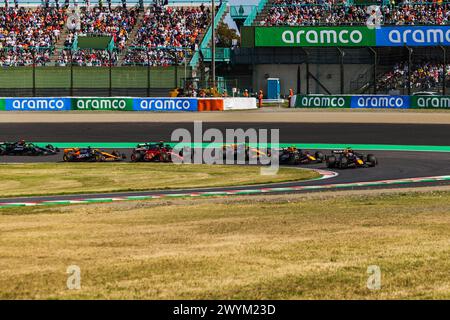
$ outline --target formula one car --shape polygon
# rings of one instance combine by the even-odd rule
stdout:
[[[138,144],[132,153],[131,157],[131,161],[136,162],[144,161],[145,162],[172,162],[172,158],[175,157],[182,159],[182,151],[179,155],[173,152],[173,148],[169,145],[162,142],[156,143],[144,143]]]
[[[20,140],[20,141],[12,143],[8,142],[0,142],[0,155],[7,155],[30,156],[54,155],[60,151],[59,149],[51,145],[47,145],[43,147],[38,146],[32,143],[25,142],[24,140]]]
[[[279,153],[279,163],[282,164],[298,165],[299,164],[322,163],[324,161],[325,157],[322,152],[316,151],[313,155],[311,152],[302,150],[292,146],[285,148],[281,149]]]
[[[260,149],[249,146],[241,143],[242,144],[238,144],[222,145],[222,151],[223,159],[232,159],[236,160],[241,159],[247,161],[251,159],[258,159],[263,156],[270,157],[270,150],[268,149],[263,151]]]
[[[358,167],[375,167],[378,163],[377,158],[372,154],[364,155],[360,153],[356,152],[350,148],[347,148],[343,150],[334,150],[331,155],[327,156],[326,161],[328,168],[338,168],[343,169],[351,167],[355,168]]]
[[[110,153],[97,149],[93,149],[89,147],[87,148],[72,148],[64,149],[63,161],[68,162],[101,162],[116,161],[120,161],[126,158],[125,154],[121,154],[117,151],[113,151]]]

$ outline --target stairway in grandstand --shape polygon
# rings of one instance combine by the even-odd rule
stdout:
[[[137,35],[139,28],[142,26],[145,13],[145,7],[143,10],[139,10],[138,16],[135,24],[129,35],[127,40],[125,44],[125,49],[120,52],[118,57],[118,61],[117,65],[121,66],[122,65],[125,58],[127,52],[127,48],[132,44]]]
[[[67,28],[63,27],[61,31],[60,36],[58,40],[55,45],[55,49],[50,59],[50,65],[52,65],[52,66],[56,64],[58,60],[59,54],[64,47],[64,43],[67,37],[69,32],[68,32]]]
[[[212,39],[211,37],[211,33],[209,33],[209,38],[205,39],[206,35],[211,27],[211,23],[208,28],[201,33],[199,35],[198,40],[199,46],[199,50],[201,50],[207,48],[211,48],[211,43]],[[227,15],[229,11],[228,3],[224,1],[224,2],[221,4],[225,6],[225,10],[221,16],[219,21],[215,23],[222,23]],[[194,69],[198,67],[198,66],[200,62],[199,60],[192,61],[195,59],[195,55],[192,55],[188,61],[188,62]],[[216,16],[217,18],[218,11],[216,8]],[[217,26],[219,24],[216,24],[216,28]],[[203,41],[206,40],[208,41]]]
[[[253,22],[252,25],[257,26],[261,25],[261,22],[265,20],[271,7],[274,5],[274,1],[272,0],[268,0],[263,9],[256,17]]]

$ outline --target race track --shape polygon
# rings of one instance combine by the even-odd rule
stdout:
[[[135,192],[105,194],[74,195],[0,199],[0,203],[13,203],[70,200],[78,199],[147,196],[154,196],[207,193],[215,192],[219,193],[252,190],[258,190],[286,188],[277,192],[306,192],[326,190],[335,188],[344,189],[424,186],[450,184],[450,177],[443,179],[421,179],[395,183],[386,183],[381,181],[425,177],[450,176],[450,152],[380,151],[374,151],[380,163],[376,168],[337,170],[338,175],[329,179],[303,182],[280,183],[272,185],[194,189]],[[212,127],[222,130],[234,128],[257,128],[280,129],[280,141],[287,143],[335,143],[351,145],[356,144],[388,144],[446,146],[450,145],[450,125],[392,124],[352,124],[270,123],[212,123],[204,125],[204,129]],[[178,128],[185,128],[192,131],[192,123],[98,123],[94,124],[66,123],[61,124],[55,123],[18,123],[8,124],[0,123],[0,141],[14,141],[20,139],[43,142],[121,142],[170,141],[171,132]],[[53,162],[61,161],[62,154],[54,156],[38,157],[1,157],[0,162],[34,162],[38,161]],[[323,164],[303,166],[316,169],[326,169]]]
[[[206,123],[202,124],[204,130],[211,128],[216,128],[220,130],[241,128],[245,130],[249,128],[262,129],[279,129],[280,135],[280,142],[325,143],[370,144],[438,145],[450,146],[450,124],[389,124],[327,123],[254,123],[250,122],[234,123]],[[184,128],[193,133],[193,124],[180,122],[176,123],[150,122],[134,122],[132,123],[0,123],[0,141],[15,141],[21,139],[29,141],[50,142],[134,142],[157,141],[161,140],[170,141],[171,134],[175,129]]]

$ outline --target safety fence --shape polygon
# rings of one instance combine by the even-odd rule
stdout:
[[[83,67],[76,66],[56,67],[23,66],[25,67],[12,67],[0,69],[0,95],[13,97],[24,96],[88,96],[159,96],[168,95],[173,88],[180,86],[185,79],[191,76],[191,69],[180,66],[162,67]]]
[[[257,108],[255,98],[174,98],[160,97],[156,98],[120,97],[43,97],[41,98],[32,97],[28,98],[0,98],[0,111],[70,111],[74,110],[83,111],[145,111],[156,112],[160,111],[181,112],[214,111],[234,110],[253,109]]]
[[[450,109],[450,96],[442,96],[420,95],[413,96],[401,95],[394,96],[390,95],[296,95],[291,98],[290,103],[290,107],[297,108],[347,108],[400,109]]]

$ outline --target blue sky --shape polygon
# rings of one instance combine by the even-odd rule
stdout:
[[[228,1],[230,5],[255,5],[259,3],[259,0],[230,0]],[[224,21],[232,28],[238,29],[237,28],[235,24],[231,18],[229,14],[228,14]],[[221,0],[214,0],[218,2]]]

